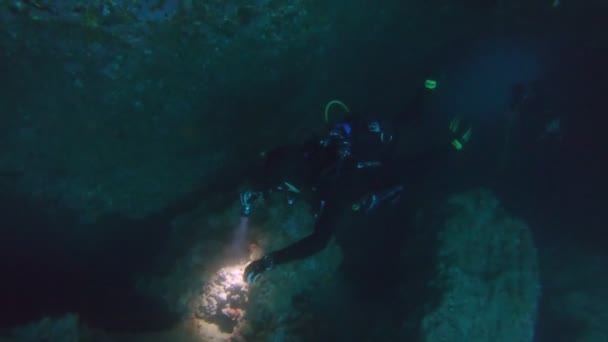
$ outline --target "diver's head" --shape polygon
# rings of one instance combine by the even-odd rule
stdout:
[[[334,125],[330,131],[326,139],[321,140],[321,146],[328,150],[334,151],[339,159],[344,159],[350,157],[351,153],[351,146],[352,124],[346,121],[340,122]]]

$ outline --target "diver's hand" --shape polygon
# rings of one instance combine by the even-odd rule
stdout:
[[[243,276],[243,280],[248,283],[254,283],[257,279],[263,272],[272,268],[274,263],[272,259],[268,254],[261,259],[251,262],[245,269]]]

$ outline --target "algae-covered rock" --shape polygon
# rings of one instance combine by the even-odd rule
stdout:
[[[509,215],[502,207],[492,192],[485,190],[475,190],[452,196],[447,202],[448,215],[438,233],[437,267],[434,283],[443,294],[439,302],[422,320],[422,336],[424,341],[533,341],[540,291],[537,254],[529,228],[524,222]]]

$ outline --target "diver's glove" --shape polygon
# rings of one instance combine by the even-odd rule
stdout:
[[[263,272],[272,268],[274,264],[272,257],[267,255],[261,259],[251,262],[245,269],[243,276],[244,281],[248,283],[254,283]]]

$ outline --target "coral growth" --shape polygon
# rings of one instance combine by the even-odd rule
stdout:
[[[200,303],[197,308],[195,313],[196,317],[217,325],[224,332],[231,333],[234,329],[238,322],[243,316],[245,306],[248,301],[248,287],[242,280],[244,265],[232,267],[225,267],[219,270],[205,285],[200,297]]]

